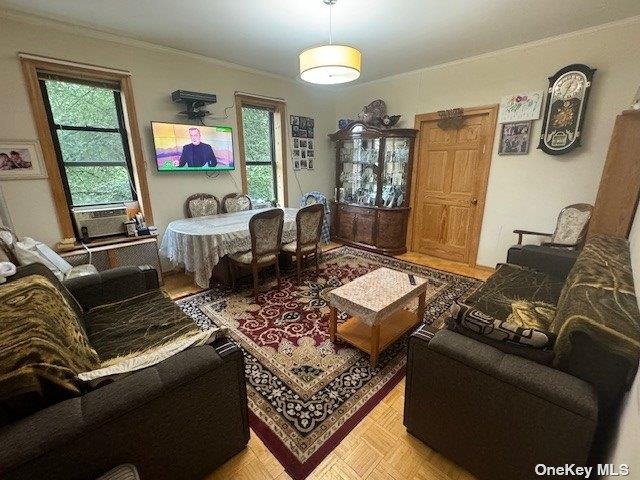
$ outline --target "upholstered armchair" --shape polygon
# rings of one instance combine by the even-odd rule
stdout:
[[[252,202],[249,196],[245,195],[241,195],[236,193],[230,193],[232,194],[225,195],[222,200],[222,209],[223,213],[230,213],[251,210],[252,208]]]
[[[324,206],[319,203],[315,203],[302,208],[296,213],[296,240],[282,246],[282,252],[286,255],[296,258],[296,264],[297,282],[300,283],[301,277],[302,262],[309,256],[313,256],[315,261],[316,277],[319,272],[319,258],[321,250],[319,244],[324,216]]]
[[[519,265],[537,270],[542,269],[553,276],[566,277],[573,265],[585,241],[593,207],[588,204],[575,204],[566,207],[560,212],[554,233],[544,233],[525,230],[513,230],[518,236],[518,244],[510,248],[507,255],[507,263]],[[538,245],[532,244],[522,245],[524,235],[545,236],[550,239]]]
[[[228,256],[230,275],[233,289],[235,286],[235,281],[237,270],[242,269],[251,269],[253,277],[254,296],[257,304],[259,291],[258,284],[258,275],[259,271],[271,265],[275,267],[278,289],[280,289],[279,255],[282,239],[282,234],[284,222],[284,211],[280,209],[272,209],[257,213],[250,218],[249,229],[251,241],[251,251],[234,254]]]
[[[219,200],[213,195],[205,193],[198,193],[187,197],[184,208],[186,217],[190,218],[214,215],[218,214],[220,210]]]
[[[550,238],[549,242],[542,242],[540,246],[576,249],[580,249],[584,243],[589,223],[593,209],[593,205],[581,203],[570,205],[562,209],[558,217],[554,233],[544,233],[526,230],[514,230],[514,234],[518,234],[518,245],[522,245],[523,235],[541,236]]]

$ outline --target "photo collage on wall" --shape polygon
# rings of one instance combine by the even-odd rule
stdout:
[[[291,115],[290,119],[292,138],[292,157],[294,170],[313,170],[315,161],[314,128],[314,119],[307,117]]]

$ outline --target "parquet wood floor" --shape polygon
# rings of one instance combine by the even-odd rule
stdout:
[[[345,438],[310,475],[309,480],[471,480],[475,478],[463,469],[407,433],[402,421],[404,400],[405,381],[402,380]],[[205,480],[286,480],[290,479],[282,466],[252,431],[251,438],[247,448],[207,476]],[[398,258],[430,267],[484,280],[491,274],[491,269],[483,267],[478,268],[416,253],[408,252]],[[200,291],[188,275],[181,273],[166,274],[164,289],[174,298]],[[331,244],[327,248],[335,248],[338,244]]]

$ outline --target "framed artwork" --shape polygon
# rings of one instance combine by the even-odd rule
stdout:
[[[307,117],[290,115],[290,120],[292,136],[294,138],[314,138],[314,127],[315,123],[313,118]]]
[[[43,178],[47,177],[46,171],[43,164],[41,151],[38,142],[34,141],[0,141],[0,180],[13,180]]]
[[[526,155],[529,151],[532,121],[505,123],[501,125],[501,131],[500,144],[498,154],[501,155]]]
[[[308,158],[307,160],[308,164],[308,168],[309,170],[313,170],[314,168],[314,158]]]
[[[298,159],[294,159],[293,162],[293,169],[296,170],[300,170],[300,160]]]
[[[522,121],[535,120],[539,119],[544,96],[544,91],[532,92],[510,95],[502,97],[500,104],[500,110],[498,123],[510,123]]]
[[[308,169],[308,163],[307,159],[303,158],[300,161],[300,168],[303,169]]]
[[[549,78],[549,93],[547,98],[540,140],[538,148],[550,155],[559,155],[567,153],[581,145],[583,126],[587,103],[592,84],[592,79],[596,70],[582,64],[574,64],[564,67]]]

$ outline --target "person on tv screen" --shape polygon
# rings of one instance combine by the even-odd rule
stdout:
[[[183,146],[182,152],[179,160],[174,161],[174,166],[179,167],[184,167],[185,165],[189,167],[202,167],[206,165],[209,167],[215,167],[217,164],[217,159],[211,145],[201,142],[201,134],[199,128],[193,127],[189,129],[189,134],[191,139],[191,143]]]

